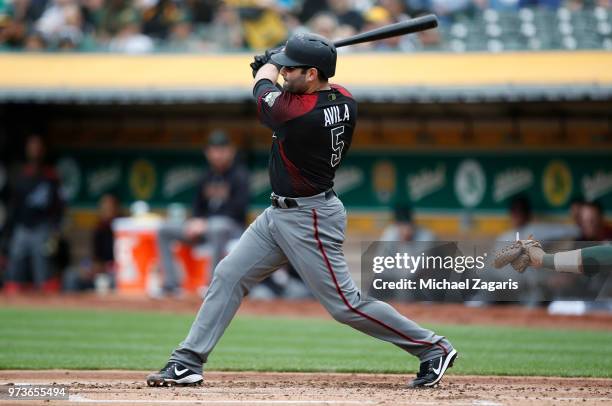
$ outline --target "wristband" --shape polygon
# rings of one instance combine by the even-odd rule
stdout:
[[[554,267],[555,271],[562,272],[578,273],[582,273],[582,267],[581,250],[579,249],[554,254]]]

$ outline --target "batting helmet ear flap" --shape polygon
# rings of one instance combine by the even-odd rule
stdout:
[[[337,52],[333,43],[320,35],[308,33],[300,33],[290,37],[283,51],[279,53],[272,55],[271,60],[276,63],[282,66],[295,67],[315,67],[322,73],[325,78],[334,77],[337,58]]]

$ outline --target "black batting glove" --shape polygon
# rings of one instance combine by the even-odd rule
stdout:
[[[268,62],[268,59],[265,54],[263,55],[255,55],[254,60],[250,65],[252,72],[253,77],[254,79],[259,69]]]
[[[267,59],[267,63],[270,63],[277,67],[280,71],[281,66],[275,63],[271,60],[271,57],[275,54],[282,52],[284,48],[284,46],[285,45],[273,48],[266,50],[265,55]]]
[[[276,68],[280,70],[282,66],[275,63],[271,60],[272,55],[283,51],[285,45],[267,49],[264,54],[255,56],[253,62],[249,65],[252,69],[252,73],[254,78],[259,69],[264,65],[268,63],[273,64]]]

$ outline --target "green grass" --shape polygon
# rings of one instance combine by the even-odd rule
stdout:
[[[184,338],[193,320],[193,315],[182,315],[105,311],[49,310],[0,308],[0,369],[39,369],[58,368],[81,369],[123,369],[154,370],[163,365],[172,349]],[[207,368],[217,370],[308,371],[412,373],[418,368],[418,361],[394,346],[376,340],[330,320],[259,317],[238,317],[232,323],[210,358]],[[573,376],[612,377],[612,332],[482,326],[426,325],[439,333],[449,337],[460,352],[460,358],[451,372],[455,374]]]

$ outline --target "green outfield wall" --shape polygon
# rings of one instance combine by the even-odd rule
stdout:
[[[399,152],[380,150],[370,152],[357,150],[351,152],[337,174],[335,187],[347,207],[370,210],[385,209],[398,202],[408,203],[421,210],[447,211],[504,212],[512,196],[523,194],[528,195],[537,211],[551,214],[565,212],[572,198],[580,196],[590,200],[600,200],[605,207],[612,208],[612,160],[608,151],[561,152],[557,151],[504,152],[494,151],[453,151]],[[145,150],[64,149],[60,151],[58,163],[66,194],[71,207],[94,207],[103,193],[117,193],[125,204],[137,200],[147,200],[152,206],[160,208],[171,202],[179,202],[191,206],[198,179],[207,164],[199,150]],[[250,168],[252,200],[253,207],[263,207],[268,204],[270,191],[267,170],[268,151],[258,150],[244,155],[244,160]]]

